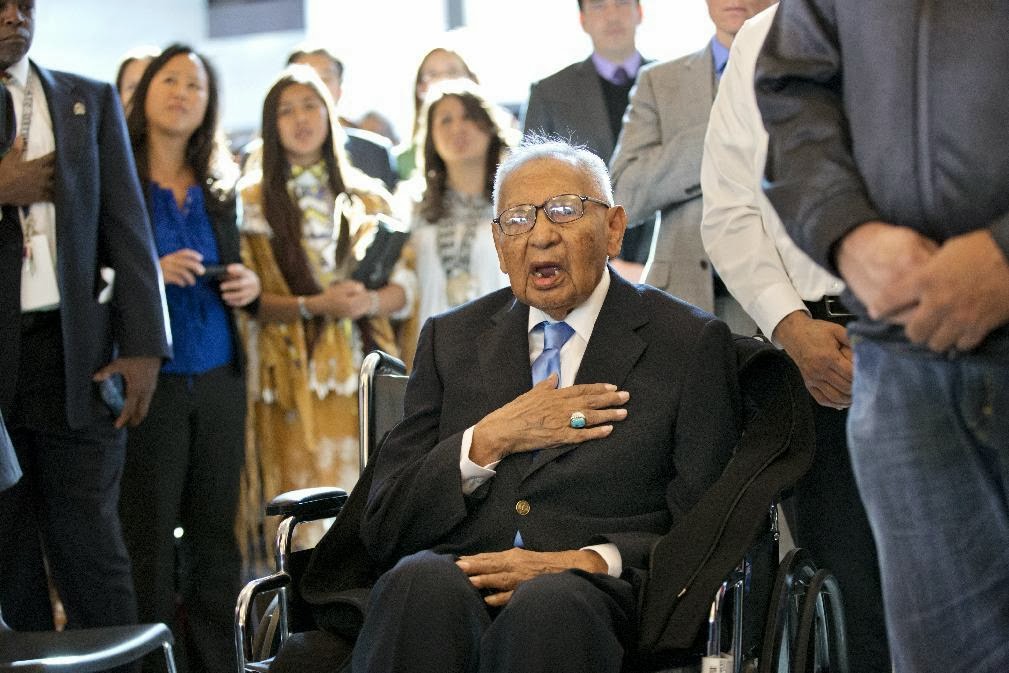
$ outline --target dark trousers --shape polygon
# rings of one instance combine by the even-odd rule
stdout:
[[[170,623],[178,641],[180,670],[217,672],[235,670],[233,613],[241,579],[241,558],[234,531],[243,458],[246,409],[244,379],[228,365],[196,376],[161,374],[148,416],[137,428],[130,429],[120,505],[125,537],[133,565],[141,621]],[[179,542],[172,533],[179,525],[185,533]]]
[[[489,611],[481,596],[451,557],[423,551],[405,558],[380,578],[372,591],[363,628],[354,649],[352,667],[353,673],[432,673],[475,672],[572,673],[620,671],[625,648],[634,640],[635,600],[631,584],[615,578],[572,571],[542,575],[520,585],[505,608]]]
[[[87,427],[71,430],[66,421],[62,337],[58,314],[23,317],[15,396],[2,409],[24,476],[18,484],[0,494],[0,598],[4,619],[17,630],[52,630],[53,624],[45,563],[64,606],[69,628],[136,623],[136,609],[129,559],[124,547],[117,508],[124,455],[124,434],[115,430],[111,415]]]
[[[851,673],[889,673],[891,668],[885,623],[878,558],[875,544],[865,510],[856,487],[846,441],[847,411],[839,411],[821,406],[810,398],[814,411],[817,444],[814,463],[810,471],[797,485],[795,491],[795,506],[797,517],[789,519],[796,544],[809,550],[818,564],[833,570],[841,587],[846,619]]]

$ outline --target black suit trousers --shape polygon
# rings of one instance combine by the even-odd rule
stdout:
[[[172,626],[179,648],[178,657],[189,673],[228,671],[235,669],[233,615],[241,578],[241,557],[234,531],[244,450],[246,400],[244,378],[230,364],[193,377],[161,373],[147,418],[137,427],[130,430],[120,506],[125,538],[133,564],[140,619],[144,622],[164,622]],[[176,541],[173,532],[180,525],[185,533]],[[181,611],[175,608],[181,599]]]
[[[0,600],[5,620],[18,630],[46,630],[54,628],[44,561],[65,608],[69,627],[89,627],[136,623],[136,607],[128,556],[123,542],[117,506],[125,452],[124,433],[115,430],[111,415],[81,429],[70,429],[66,419],[62,337],[58,312],[41,316],[28,314],[21,318],[20,355],[15,392],[3,411],[24,476],[16,486],[0,494]]]
[[[625,650],[633,640],[636,601],[630,584],[620,579],[574,571],[541,575],[519,585],[508,604],[503,609],[490,609],[451,556],[425,551],[406,557],[380,578],[372,591],[364,625],[353,652],[353,673],[463,673],[583,673],[587,671],[619,673]]]

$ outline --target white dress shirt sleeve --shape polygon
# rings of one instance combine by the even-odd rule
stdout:
[[[780,320],[793,311],[805,309],[803,301],[789,277],[774,240],[765,227],[765,213],[771,209],[760,187],[768,137],[763,127],[756,101],[753,85],[755,61],[767,31],[752,28],[746,36],[742,30],[736,37],[713,107],[706,134],[701,176],[704,210],[701,229],[704,246],[719,275],[733,295],[755,321],[766,336],[770,336]]]
[[[768,140],[757,105],[753,83],[756,61],[777,9],[775,5],[745,23],[733,42],[730,58],[719,88],[708,125],[701,171],[704,211],[701,230],[704,246],[718,273],[730,291],[768,338],[783,318],[796,310],[806,310],[803,300],[818,300],[827,295],[839,295],[844,289],[843,282],[820,267],[795,245],[762,190]]]
[[[496,461],[484,466],[477,465],[469,457],[474,427],[472,426],[464,431],[461,443],[460,456],[460,467],[462,491],[464,495],[469,495],[490,478],[496,475],[495,468],[500,461]]]

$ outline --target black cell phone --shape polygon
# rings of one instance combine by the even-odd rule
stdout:
[[[226,264],[211,264],[205,266],[205,271],[202,277],[208,280],[217,280],[228,273]]]
[[[99,390],[102,400],[116,418],[122,413],[125,404],[124,391],[124,384],[121,374],[114,374],[99,383]]]

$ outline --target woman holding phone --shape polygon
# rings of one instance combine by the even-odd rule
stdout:
[[[401,356],[400,343],[410,343],[416,279],[403,254],[385,284],[368,288],[352,276],[377,231],[380,215],[389,213],[389,196],[381,183],[352,168],[344,155],[342,131],[335,117],[329,91],[311,67],[293,64],[282,72],[267,93],[262,112],[262,168],[247,174],[240,184],[243,213],[242,237],[247,264],[261,276],[264,287],[249,347],[257,374],[250,382],[254,417],[254,444],[249,452],[259,463],[246,465],[251,486],[261,479],[260,496],[268,498],[290,489],[333,483],[349,490],[358,477],[358,428],[357,405],[358,374],[364,354],[376,348]],[[253,536],[261,507],[256,497],[247,505]],[[322,528],[306,529],[307,538],[319,535]]]
[[[234,670],[232,614],[241,579],[241,558],[234,530],[244,446],[246,407],[243,352],[232,308],[254,308],[261,289],[257,275],[241,263],[234,183],[238,173],[226,148],[218,142],[218,94],[215,72],[205,58],[187,46],[173,43],[150,63],[137,87],[127,121],[138,172],[145,194],[164,281],[175,356],[163,365],[149,412],[143,423],[129,431],[120,511],[132,563],[141,621],[172,624],[189,672]],[[183,620],[177,620],[176,596],[181,597]]]

